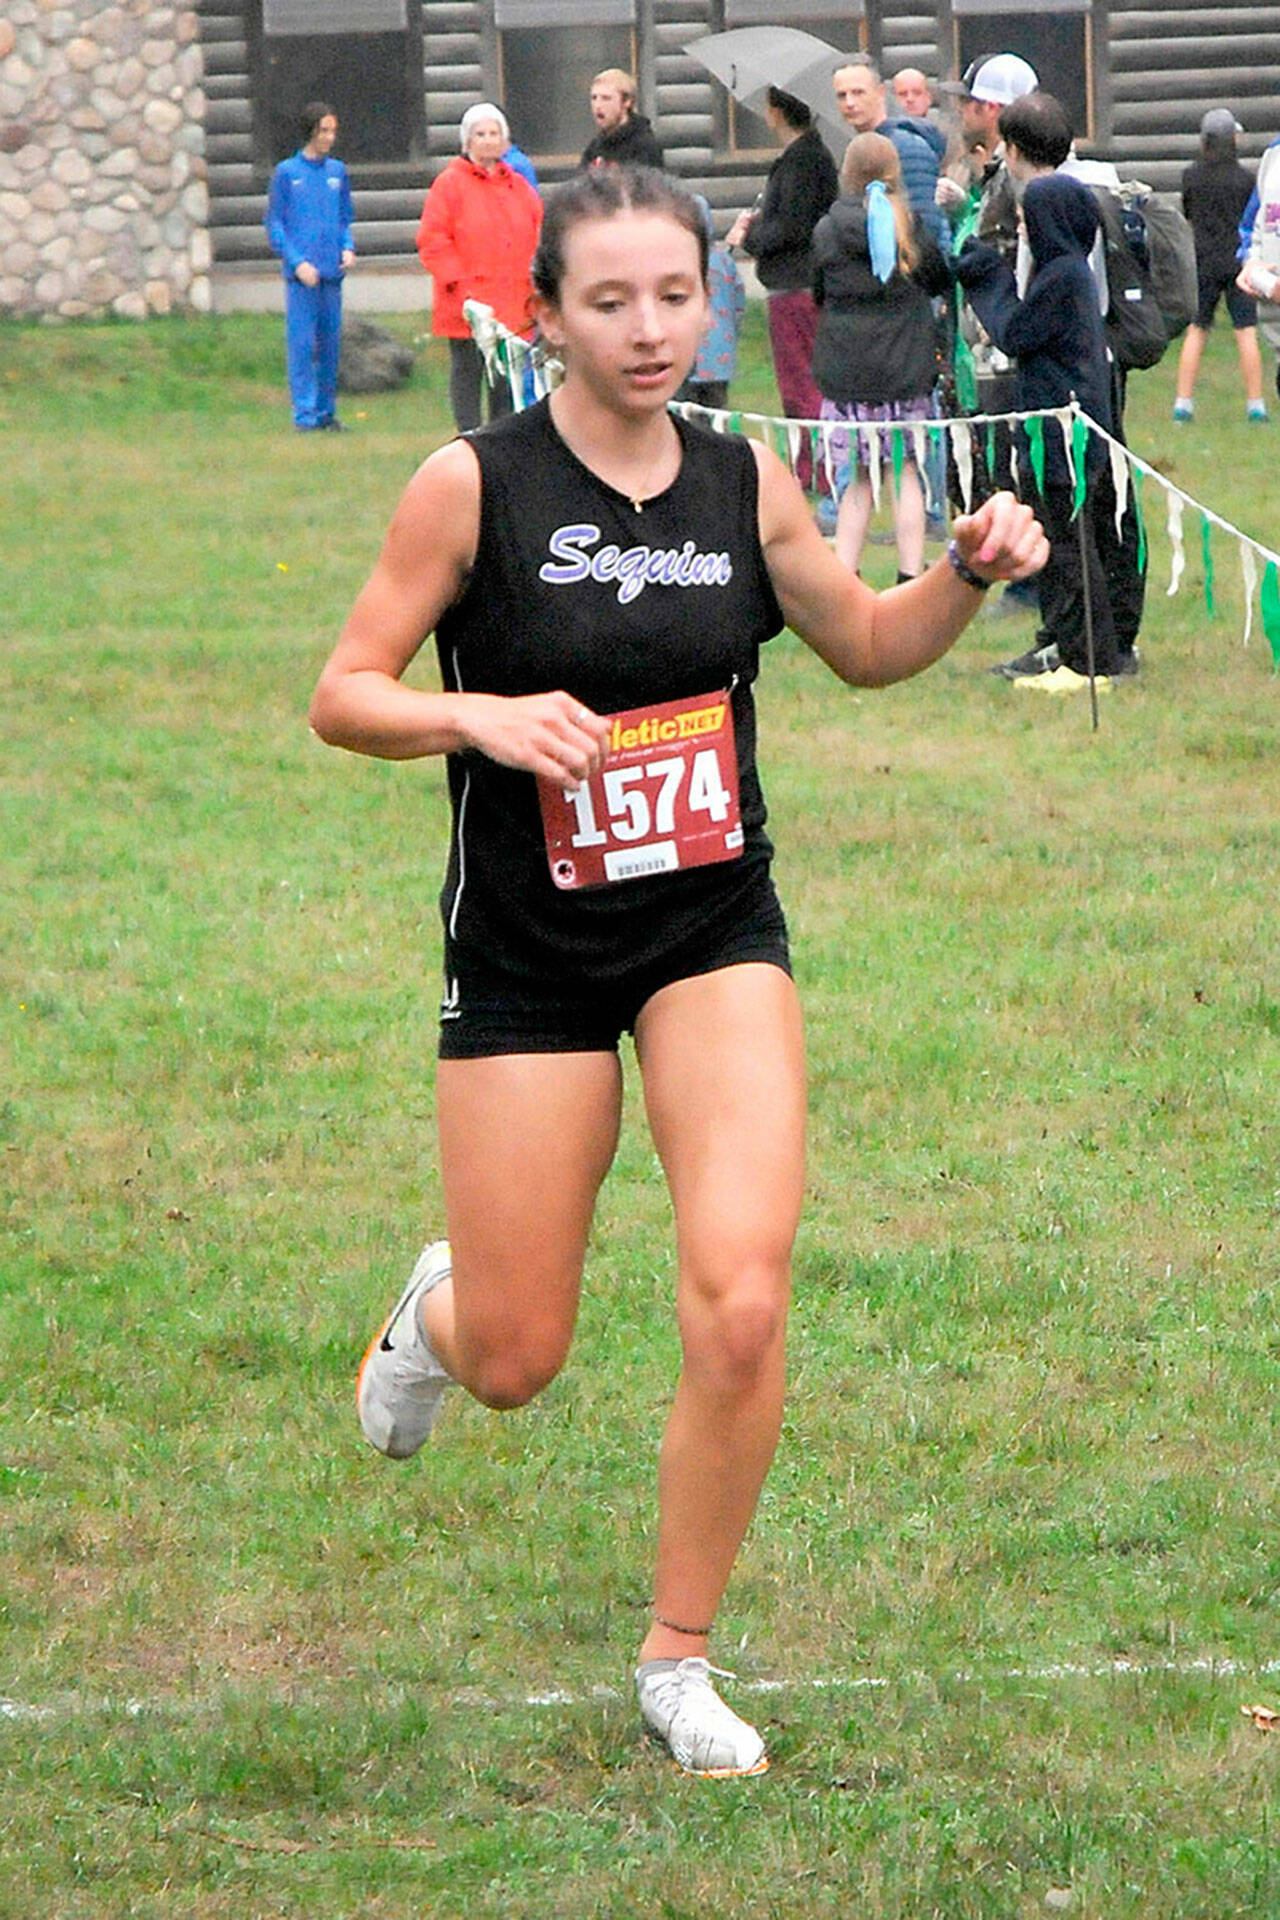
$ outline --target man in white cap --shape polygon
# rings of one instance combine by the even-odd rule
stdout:
[[[1003,108],[1039,88],[1038,76],[1028,61],[1007,51],[970,64],[959,81],[944,82],[940,90],[955,99],[963,135],[971,156],[971,187],[957,187],[946,175],[940,176],[937,193],[940,204],[952,209],[957,242],[968,232],[997,250],[1012,267],[1017,257],[1018,209],[1016,187],[1006,165],[998,124]],[[971,382],[976,379],[976,410],[981,413],[1004,413],[1014,405],[1014,375],[1011,360],[990,342],[966,303],[959,316],[956,350],[956,383],[961,412],[974,410]],[[995,469],[988,474],[982,457],[974,480],[979,492],[1012,485],[1011,444],[1007,429],[1000,427],[994,432]],[[1039,587],[1034,580],[1002,594],[998,607],[1009,613],[1036,607]]]
[[[962,132],[972,155],[983,162],[981,174],[982,192],[978,223],[978,237],[1007,255],[1017,244],[1017,201],[1004,164],[998,126],[1001,110],[1039,87],[1039,79],[1033,67],[1018,55],[1005,52],[971,63],[959,81],[944,82],[941,91],[956,98]]]

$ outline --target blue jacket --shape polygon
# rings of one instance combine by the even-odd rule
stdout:
[[[506,164],[527,181],[534,191],[540,193],[538,177],[533,163],[527,154],[513,141],[507,148],[502,157]]]
[[[946,138],[927,121],[907,116],[883,120],[875,131],[891,141],[898,155],[902,173],[903,189],[912,211],[920,218],[943,250],[949,247],[950,229],[946,216],[936,203],[934,195]]]
[[[1249,253],[1251,244],[1254,224],[1258,213],[1259,199],[1256,184],[1243,211],[1238,231],[1239,243],[1236,256],[1237,260],[1243,261]],[[1280,146],[1280,138],[1270,143],[1271,147]]]
[[[271,249],[281,258],[285,278],[292,279],[300,262],[308,261],[315,266],[323,281],[343,278],[342,253],[353,249],[353,211],[347,171],[343,163],[331,157],[311,161],[301,150],[275,167],[271,182],[265,224]]]
[[[1060,408],[1075,394],[1084,410],[1105,430],[1112,430],[1111,369],[1096,288],[1088,258],[1100,222],[1091,193],[1077,181],[1057,173],[1030,180],[1023,197],[1023,211],[1034,268],[1024,296],[1019,300],[1013,269],[989,246],[969,239],[953,264],[973,308],[997,346],[1016,360],[1016,404],[1019,411]],[[1047,482],[1065,485],[1069,472],[1059,432],[1045,432]],[[1086,464],[1093,470],[1106,458],[1104,443],[1090,435]]]

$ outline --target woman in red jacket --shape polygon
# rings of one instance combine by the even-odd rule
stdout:
[[[536,191],[501,158],[511,142],[508,123],[499,107],[481,102],[465,112],[460,127],[461,153],[441,171],[427,193],[417,235],[417,250],[423,266],[434,278],[432,332],[450,341],[450,402],[458,432],[468,432],[481,425],[482,358],[471,337],[462,307],[472,298],[490,307],[500,323],[520,334],[528,334],[533,294],[530,269],[541,226],[542,204]],[[490,416],[510,410],[510,396],[503,383],[488,384]]]

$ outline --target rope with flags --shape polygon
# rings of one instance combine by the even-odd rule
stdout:
[[[1216,581],[1213,546],[1213,529],[1237,543],[1244,603],[1243,645],[1251,641],[1255,602],[1276,670],[1280,674],[1280,556],[1183,490],[1094,421],[1075,401],[1063,408],[894,423],[794,419],[736,409],[714,409],[674,400],[671,409],[686,419],[700,419],[717,432],[750,435],[774,450],[794,472],[803,451],[808,451],[814,470],[824,472],[833,495],[852,440],[866,468],[876,508],[881,494],[881,445],[888,436],[895,484],[908,458],[915,461],[929,512],[945,512],[946,502],[935,498],[930,479],[929,451],[946,448],[951,454],[965,512],[973,503],[974,449],[985,442],[988,469],[994,464],[996,431],[1021,426],[1033,477],[1044,484],[1046,426],[1060,432],[1078,512],[1086,493],[1086,452],[1091,435],[1105,445],[1113,484],[1117,532],[1132,496],[1139,533],[1138,565],[1145,570],[1147,549],[1143,491],[1149,482],[1163,491],[1171,562],[1167,596],[1177,595],[1186,567],[1187,516],[1198,516],[1203,589],[1207,613],[1216,616]],[[469,300],[463,308],[491,378],[505,377],[516,411],[545,396],[563,379],[563,366],[543,344],[510,333],[483,304]],[[1017,450],[1012,457],[1017,480]]]

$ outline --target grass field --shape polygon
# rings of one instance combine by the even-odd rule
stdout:
[[[731,1786],[685,1780],[640,1740],[627,1686],[648,1595],[655,1447],[676,1364],[668,1204],[634,1097],[595,1233],[579,1340],[564,1375],[532,1410],[503,1418],[453,1403],[428,1454],[398,1471],[369,1452],[353,1422],[352,1372],[370,1328],[440,1210],[431,1114],[444,797],[440,766],[364,762],[315,745],[303,719],[311,684],[410,470],[445,431],[445,363],[428,344],[410,389],[346,406],[351,434],[298,441],[289,430],[278,322],[244,318],[57,330],[0,326],[0,431],[4,452],[2,1155],[6,1239],[0,1293],[1,1916],[6,1920],[409,1920],[409,1915],[962,1919],[1066,1912],[1096,1920],[1280,1915],[1278,1748],[1239,1708],[1280,1698],[1280,1532],[1277,1528],[1280,992],[1276,959],[1280,685],[1261,635],[1243,649],[1238,564],[1217,542],[1214,619],[1205,612],[1196,527],[1182,592],[1168,598],[1168,540],[1148,486],[1152,572],[1141,676],[1089,709],[1018,692],[983,669],[1029,643],[1030,623],[985,613],[929,676],[881,695],[848,695],[788,636],[771,645],[761,684],[762,754],[809,1030],[813,1123],[784,1440],[724,1611],[717,1657],[742,1677],[730,1695],[768,1731],[773,1771]],[[1170,425],[1171,365],[1134,383],[1131,443],[1197,497],[1274,547],[1277,423],[1246,430],[1226,338],[1212,340],[1193,427]],[[739,404],[771,406],[758,309]]]

